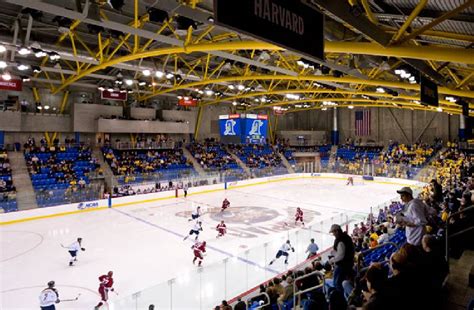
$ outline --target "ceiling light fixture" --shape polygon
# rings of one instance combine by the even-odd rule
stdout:
[[[30,68],[28,67],[30,66],[22,64],[18,64],[17,67],[17,69],[21,71],[24,71]]]
[[[151,75],[151,71],[148,69],[146,69],[142,71],[143,75],[146,76],[150,76]]]
[[[130,86],[133,85],[133,80],[129,79],[126,79],[125,81],[126,85]]]
[[[0,69],[3,69],[7,67],[8,66],[6,62],[4,61],[0,61]]]
[[[31,53],[31,51],[27,48],[25,47],[21,47],[19,51],[17,52],[21,55],[27,55]]]
[[[11,80],[12,77],[11,76],[9,72],[7,71],[6,71],[1,75],[3,76],[1,76],[3,80],[7,81]]]
[[[6,47],[5,46],[0,44],[0,53],[4,53],[6,51]]]

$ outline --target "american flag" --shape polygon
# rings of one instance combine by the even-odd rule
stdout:
[[[361,111],[355,111],[355,132],[356,136],[368,136],[370,135],[371,125],[371,117],[370,110],[363,110]]]

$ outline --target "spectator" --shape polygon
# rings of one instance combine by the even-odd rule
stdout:
[[[237,302],[233,309],[236,310],[246,310],[246,306],[245,302],[240,299],[242,298],[238,298]]]
[[[387,309],[391,301],[386,298],[383,293],[386,289],[387,273],[383,266],[379,263],[374,263],[376,264],[371,265],[365,274],[365,278],[367,286],[367,290],[362,291],[364,298],[366,301],[361,309],[365,310],[370,310]]]
[[[389,239],[388,230],[386,226],[383,226],[382,229],[382,233],[379,237],[377,241],[378,241],[378,244],[382,244],[389,241]]]
[[[232,307],[228,304],[226,300],[223,300],[220,306],[220,310],[232,310]]]
[[[348,233],[343,232],[340,226],[336,224],[333,224],[329,232],[334,235],[335,239],[332,252],[334,257],[330,259],[330,262],[335,264],[333,282],[334,280],[334,287],[342,292],[342,282],[351,275],[354,262],[354,246],[351,239],[347,234]]]
[[[422,239],[423,257],[422,261],[425,268],[425,275],[427,283],[431,285],[432,291],[438,294],[441,290],[442,285],[448,273],[449,269],[448,265],[441,250],[440,251],[440,246],[436,239],[433,235],[424,235]]]
[[[312,258],[310,257],[316,256],[319,249],[319,248],[315,242],[313,238],[310,240],[310,244],[309,244],[305,253],[308,253],[307,259]]]
[[[278,303],[280,306],[280,307],[291,298],[293,298],[293,296],[294,286],[293,279],[290,275],[286,280],[287,284],[284,290],[283,295],[282,293],[278,299]]]
[[[426,208],[422,201],[413,198],[413,193],[410,187],[404,187],[396,192],[400,194],[402,200],[405,204],[406,216],[399,216],[397,220],[397,224],[401,225],[406,227],[406,235],[408,243],[417,246],[421,246],[421,240],[425,232],[425,226],[427,223],[425,208]]]

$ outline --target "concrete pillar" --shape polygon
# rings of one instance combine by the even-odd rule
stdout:
[[[339,141],[338,121],[337,109],[338,108],[334,108],[333,113],[333,128],[331,134],[331,141],[332,145],[337,145]]]
[[[459,141],[465,141],[466,139],[466,121],[465,116],[461,114],[460,117],[459,134],[458,132]]]

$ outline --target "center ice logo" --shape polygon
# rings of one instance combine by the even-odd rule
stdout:
[[[249,135],[262,135],[261,132],[261,128],[263,125],[263,121],[259,120],[254,120],[252,124],[252,127],[249,133]]]
[[[78,204],[78,209],[81,210],[85,209],[90,208],[98,207],[100,203],[96,202],[83,203],[82,202]]]
[[[232,119],[230,119],[226,121],[225,126],[224,136],[229,135],[236,135],[234,127],[235,127],[236,123],[237,122]]]

